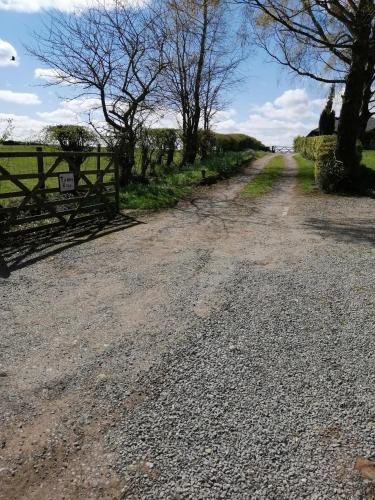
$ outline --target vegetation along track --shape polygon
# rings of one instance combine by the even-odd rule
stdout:
[[[372,455],[373,393],[375,378],[372,331],[374,304],[374,246],[373,199],[301,195],[295,188],[296,163],[291,156],[284,156],[285,168],[270,193],[252,200],[240,194],[249,180],[267,164],[269,156],[256,161],[245,173],[208,188],[200,188],[193,199],[181,202],[173,209],[139,217],[138,225],[59,251],[29,266],[20,267],[0,282],[0,374],[0,498],[170,498],[174,497],[235,498],[359,498],[367,489],[352,468],[357,455]]]

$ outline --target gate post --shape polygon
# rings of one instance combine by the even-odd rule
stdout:
[[[38,172],[39,176],[43,176],[44,176],[44,161],[42,154],[38,154],[37,157],[37,164]],[[43,178],[43,179],[40,183],[40,189],[44,191],[45,189],[45,181],[44,177]],[[42,153],[43,149],[44,148],[40,147],[36,147],[37,154],[38,153]],[[45,193],[41,193],[41,198],[44,202],[46,198],[46,197]],[[39,177],[38,180],[39,182],[41,179],[41,177]],[[41,209],[39,209],[38,212],[41,213]]]
[[[119,172],[119,163],[118,156],[117,152],[112,153],[114,156],[114,160],[115,180],[115,194],[116,212],[118,213],[120,210],[120,193]]]

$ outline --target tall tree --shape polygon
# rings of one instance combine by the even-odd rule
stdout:
[[[202,77],[205,60],[209,25],[211,20],[210,11],[210,0],[169,0],[168,5],[170,12],[168,22],[170,35],[168,54],[170,63],[166,75],[166,103],[171,106],[181,115],[182,123],[182,132],[183,152],[181,164],[194,164],[198,148],[198,132],[201,113],[201,97]]]
[[[116,138],[120,164],[120,182],[124,186],[131,178],[134,165],[134,154],[138,129],[144,121],[146,116],[158,106],[160,97],[159,93],[160,75],[166,66],[164,54],[165,33],[161,26],[158,7],[152,0],[144,7],[131,7],[129,3],[122,0],[118,0],[107,9],[105,0],[100,0],[87,10],[72,13],[68,15],[55,12],[49,15],[49,22],[42,33],[35,34],[36,44],[30,50],[38,59],[54,70],[54,79],[49,84],[64,84],[72,87],[77,97],[96,97],[106,124],[113,132]]]
[[[320,116],[319,125],[319,135],[332,135],[335,131],[335,112],[333,109],[333,103],[335,92],[335,88],[333,84],[331,87],[326,105],[322,112]]]
[[[226,87],[241,59],[233,45],[225,17],[230,11],[228,6],[223,0],[169,0],[168,5],[169,18],[168,23],[168,31],[170,35],[168,46],[168,55],[170,63],[166,73],[165,88],[167,105],[175,110],[181,116],[183,149],[182,164],[192,164],[195,160],[198,151],[199,141],[199,129],[202,124],[208,130],[211,118],[219,108],[219,102]]]

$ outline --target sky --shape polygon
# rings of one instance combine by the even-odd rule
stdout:
[[[41,131],[47,124],[84,123],[87,116],[87,110],[93,103],[86,99],[71,102],[71,90],[63,87],[43,87],[50,74],[48,68],[27,53],[26,47],[33,43],[33,33],[42,29],[42,24],[48,10],[56,7],[68,13],[79,2],[81,8],[88,4],[88,0],[0,0],[0,134],[7,118],[12,118],[15,126],[12,139],[38,140]],[[268,56],[258,50],[247,60],[243,69],[247,77],[230,97],[231,101],[227,109],[217,114],[213,129],[219,132],[241,132],[255,137],[268,146],[292,144],[293,138],[298,135],[304,135],[317,126],[320,114],[326,100],[328,92],[327,87],[308,80],[294,77],[278,65],[270,61]],[[159,120],[154,126],[173,126],[173,121],[167,116]],[[16,61],[10,61],[14,55]]]

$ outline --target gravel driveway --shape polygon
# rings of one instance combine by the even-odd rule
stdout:
[[[374,199],[297,194],[295,183],[295,164],[291,156],[285,156],[286,172],[270,194],[252,202],[239,194],[245,183],[267,163],[267,157],[257,161],[245,173],[212,187],[200,189],[193,200],[183,201],[174,209],[138,217],[138,225],[71,247],[15,271],[0,281],[0,499],[234,498],[284,499],[373,498],[374,490],[354,470],[355,457],[375,455],[375,378],[374,295],[375,240]]]

